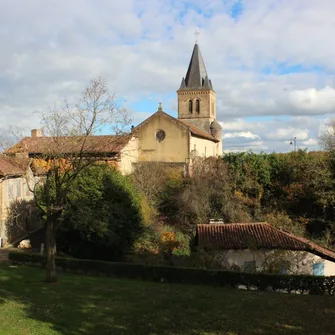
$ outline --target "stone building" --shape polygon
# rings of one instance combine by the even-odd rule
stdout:
[[[31,168],[31,159],[15,157],[9,157],[0,154],[0,247],[4,246],[7,242],[11,242],[17,238],[37,228],[39,224],[38,220],[34,221],[30,220],[32,208],[31,202],[33,199],[33,195],[30,189],[40,178],[34,174]]]

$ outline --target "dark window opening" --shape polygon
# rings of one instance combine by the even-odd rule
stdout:
[[[199,113],[200,113],[200,101],[198,100],[196,100],[196,112]]]
[[[193,113],[193,104],[192,100],[189,100],[189,113]]]

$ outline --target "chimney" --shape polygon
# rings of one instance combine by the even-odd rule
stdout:
[[[223,219],[210,219],[209,222],[209,224],[223,224],[224,223]]]
[[[31,132],[31,137],[33,138],[42,137],[42,131],[38,129],[32,129]]]

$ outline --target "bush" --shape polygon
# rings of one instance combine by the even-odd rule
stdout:
[[[64,271],[94,274],[98,274],[123,278],[132,278],[173,283],[198,284],[239,287],[244,286],[248,289],[266,290],[304,293],[317,294],[324,294],[335,295],[335,276],[327,277],[318,277],[303,275],[279,275],[256,273],[249,273],[214,270],[209,270],[192,268],[165,266],[158,266],[129,263],[115,263],[99,261],[62,258],[56,257],[56,266]],[[9,259],[12,264],[24,264],[41,266],[45,267],[46,257],[37,254],[15,253],[9,253]]]

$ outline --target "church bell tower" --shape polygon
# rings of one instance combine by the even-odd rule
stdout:
[[[198,44],[195,43],[193,51],[186,75],[187,76],[182,78],[180,87],[177,92],[178,96],[178,118],[189,122],[204,130],[209,133],[213,133],[213,128],[215,128],[215,133],[214,137],[221,137],[220,140],[222,140],[222,130],[218,129],[220,126],[216,120],[216,95],[213,89],[211,81],[208,76],[204,62]]]

